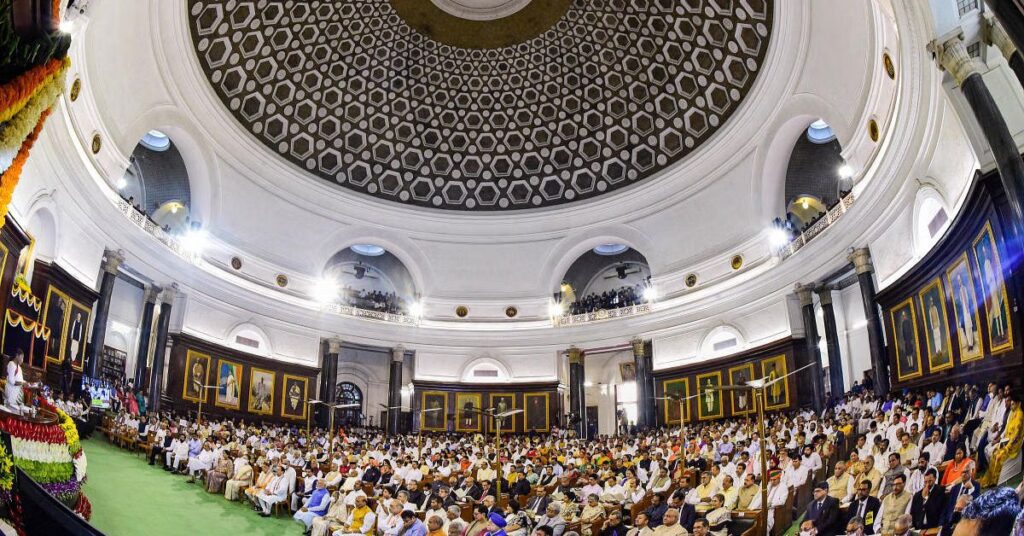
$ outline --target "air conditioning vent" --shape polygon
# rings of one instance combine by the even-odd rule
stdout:
[[[719,341],[714,343],[713,348],[716,352],[733,347],[737,345],[737,338],[731,338],[725,340]]]
[[[260,342],[257,340],[241,336],[242,335],[236,335],[235,343],[258,349],[260,346]]]
[[[477,369],[473,371],[473,377],[481,377],[494,378],[498,377],[498,371],[493,369]]]

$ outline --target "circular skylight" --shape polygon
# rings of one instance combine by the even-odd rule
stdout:
[[[171,143],[169,137],[161,131],[155,130],[148,131],[139,142],[147,148],[154,151],[164,151],[170,148]]]
[[[807,128],[807,138],[813,143],[822,144],[830,142],[836,139],[836,136],[830,126],[824,120],[820,119],[814,122]]]
[[[374,257],[383,255],[386,251],[384,248],[376,245],[368,244],[357,244],[349,247],[354,252],[361,255],[366,256]]]
[[[623,244],[603,244],[593,248],[593,252],[599,255],[606,256],[612,256],[620,254],[626,251],[629,247]]]

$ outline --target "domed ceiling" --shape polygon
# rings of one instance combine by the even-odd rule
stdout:
[[[237,120],[267,147],[308,172],[353,191],[404,204],[455,210],[491,211],[543,207],[587,199],[634,184],[683,159],[711,137],[739,107],[761,69],[772,31],[773,0],[518,0],[510,15],[488,20],[461,18],[427,0],[189,0],[191,31],[197,56],[212,87]]]

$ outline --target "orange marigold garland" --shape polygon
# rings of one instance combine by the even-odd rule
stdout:
[[[0,86],[0,123],[9,120],[20,111],[34,94],[55,75],[60,71],[64,63],[62,60],[55,59],[35,67],[12,80],[7,84]]]
[[[25,140],[20,149],[12,164],[0,177],[0,226],[2,226],[8,211],[8,207],[22,170],[28,158],[30,150],[38,137],[48,116],[51,112],[52,108],[43,112],[35,128]]]

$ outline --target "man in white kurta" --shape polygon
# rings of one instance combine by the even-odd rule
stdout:
[[[269,517],[273,505],[286,500],[288,493],[288,480],[284,475],[284,470],[279,466],[275,466],[275,476],[264,490],[257,494],[257,500],[262,511],[260,515],[264,517]]]
[[[18,408],[22,405],[23,397],[22,386],[25,382],[22,370],[22,365],[24,358],[23,352],[18,349],[14,359],[7,364],[7,371],[5,393],[5,402],[8,407],[14,408]]]
[[[202,472],[209,471],[216,459],[215,455],[210,444],[207,441],[197,456],[189,458],[187,467],[187,471],[191,478],[188,482],[194,482],[197,475]]]

